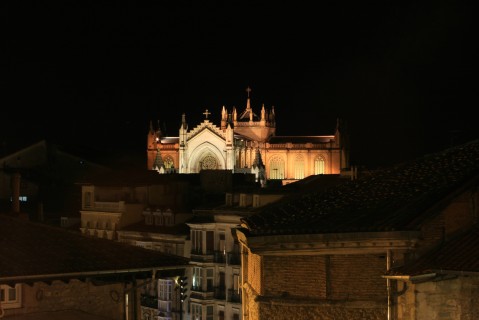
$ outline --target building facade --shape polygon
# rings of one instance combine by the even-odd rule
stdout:
[[[243,319],[392,319],[474,319],[478,313],[474,298],[478,291],[477,274],[479,270],[479,261],[474,253],[478,246],[477,228],[479,220],[478,201],[479,140],[375,172],[368,176],[341,184],[327,190],[304,193],[269,206],[250,216],[241,219],[242,227],[236,230],[242,249],[242,277]],[[436,249],[470,227],[474,236],[466,239],[473,244],[471,251],[459,240],[454,249],[442,253]],[[432,252],[437,254],[426,264],[415,265]]]
[[[223,105],[219,127],[208,119],[210,113],[207,109],[204,113],[206,119],[191,130],[188,125],[185,114],[182,115],[182,123],[179,129],[179,135],[175,137],[164,136],[159,128],[154,128],[151,122],[147,140],[147,168],[162,173],[168,172],[191,173],[196,173],[204,169],[232,170],[234,172],[255,173],[255,161],[258,151],[265,167],[264,171],[266,180],[273,179],[282,180],[286,183],[302,179],[311,175],[324,174],[338,174],[349,166],[348,140],[342,124],[338,119],[335,132],[330,135],[306,136],[276,136],[276,118],[274,106],[268,110],[263,104],[257,114],[252,108],[250,95],[251,89],[247,88],[246,108],[241,112],[234,107],[228,111]]]
[[[199,217],[187,223],[190,228],[191,247],[190,264],[190,294],[188,300],[187,316],[191,319],[214,320],[212,319],[223,320],[227,319],[236,320],[241,319],[241,262],[239,248],[239,244],[235,239],[231,231],[239,225],[239,216],[214,214],[216,215]]]

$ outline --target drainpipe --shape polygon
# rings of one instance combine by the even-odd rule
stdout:
[[[392,320],[392,295],[391,280],[388,278],[386,278],[387,290],[387,318],[388,320]],[[387,255],[386,264],[387,272],[389,272],[391,268],[392,257],[391,250],[387,250]]]

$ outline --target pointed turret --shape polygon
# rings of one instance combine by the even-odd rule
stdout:
[[[182,115],[181,129],[185,129],[186,130],[188,129],[188,125],[186,121],[186,116],[184,112]]]
[[[255,158],[253,162],[251,172],[255,174],[255,181],[260,183],[262,187],[265,187],[266,183],[265,165],[264,164],[261,155],[260,149],[258,147],[256,150]]]
[[[228,115],[225,106],[222,107],[221,116],[221,129],[224,130],[226,129],[226,125],[228,121]]]
[[[244,120],[246,119],[250,121],[251,122],[255,120],[255,118],[258,119],[258,117],[253,111],[251,107],[251,101],[250,96],[251,88],[249,87],[248,86],[246,90],[247,92],[247,99],[246,108],[242,113],[239,118],[239,120]]]
[[[165,167],[163,160],[161,156],[160,150],[161,149],[157,148],[157,152],[156,156],[152,169],[157,171],[161,174],[165,173],[166,172]]]

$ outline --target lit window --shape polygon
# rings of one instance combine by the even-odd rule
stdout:
[[[294,178],[297,179],[303,179],[304,177],[305,166],[303,157],[301,155],[297,155],[294,164]]]
[[[198,291],[202,291],[202,268],[200,267],[194,267],[193,270],[193,277],[192,290]]]
[[[269,171],[270,179],[284,179],[285,176],[284,173],[285,164],[283,159],[277,156],[271,159],[270,164],[270,169]]]
[[[319,156],[315,158],[314,163],[314,174],[316,175],[320,174],[324,174],[325,172],[325,163],[324,159],[320,156]]]

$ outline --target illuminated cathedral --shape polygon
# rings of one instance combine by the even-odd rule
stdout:
[[[204,169],[217,170],[230,170],[234,173],[250,173],[255,174],[257,180],[263,184],[268,180],[274,179],[283,180],[283,184],[305,178],[311,175],[326,174],[338,174],[349,167],[349,156],[347,140],[340,121],[337,121],[335,132],[330,135],[306,136],[276,136],[276,119],[274,106],[268,109],[263,105],[256,113],[252,108],[250,95],[251,89],[247,88],[247,94],[246,105],[241,112],[234,107],[229,110],[223,105],[219,126],[208,119],[210,113],[207,108],[204,113],[205,119],[195,127],[190,129],[187,123],[186,114],[183,114],[178,136],[164,136],[159,127],[155,128],[151,122],[147,139],[147,165],[149,170],[156,170],[160,173],[197,173]]]

